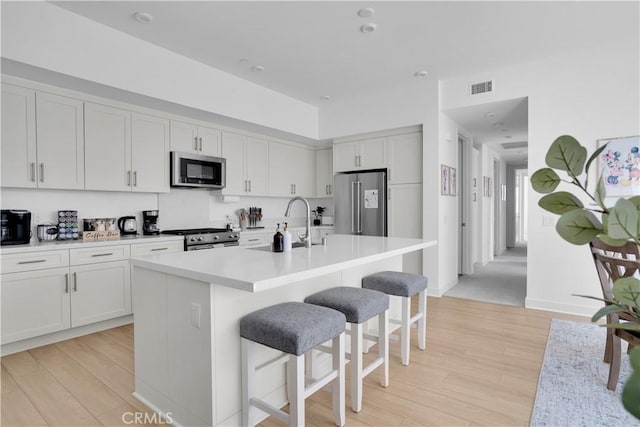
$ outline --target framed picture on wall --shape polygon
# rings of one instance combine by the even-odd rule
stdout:
[[[449,169],[449,195],[456,196],[457,192],[457,172],[455,168],[451,167]]]
[[[598,147],[608,144],[606,149],[598,156],[597,179],[603,178],[607,197],[616,197],[640,195],[640,136],[631,136],[597,140]]]
[[[449,167],[443,164],[441,166],[441,195],[448,195],[449,193]]]

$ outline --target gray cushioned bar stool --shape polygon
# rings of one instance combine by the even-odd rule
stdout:
[[[401,325],[401,357],[403,365],[408,365],[410,357],[410,328],[413,323],[418,322],[418,345],[421,350],[424,350],[426,345],[426,312],[427,308],[426,299],[426,292],[428,280],[425,276],[395,271],[384,271],[367,276],[362,279],[362,287],[366,289],[371,289],[383,292],[389,295],[401,297],[402,301],[402,318],[399,322],[393,319],[389,321]],[[411,297],[416,294],[419,294],[419,307],[418,312],[415,316],[411,317]]]
[[[345,403],[344,344],[345,316],[338,311],[323,307],[297,302],[288,302],[264,308],[247,315],[240,320],[242,371],[242,426],[253,426],[259,421],[256,409],[266,412],[291,426],[303,426],[305,422],[305,399],[326,385],[331,383],[333,406],[336,425],[342,427],[345,423]],[[287,363],[287,392],[290,408],[289,414],[256,397],[256,372],[275,363]],[[332,339],[333,349],[332,370],[323,377],[311,384],[305,386],[304,355],[315,347]],[[258,364],[256,353],[259,345],[270,347],[285,353],[270,361]]]
[[[377,291],[352,287],[337,287],[322,291],[305,298],[305,302],[337,310],[344,314],[347,322],[351,323],[351,349],[350,353],[351,373],[351,392],[352,408],[354,412],[360,412],[362,407],[363,378],[377,368],[382,365],[381,378],[381,385],[387,388],[389,375],[388,360],[388,319],[389,297],[385,294]],[[378,342],[378,357],[366,367],[363,367],[363,328],[364,322],[378,315],[379,327],[378,338],[367,334],[364,338],[369,340]]]

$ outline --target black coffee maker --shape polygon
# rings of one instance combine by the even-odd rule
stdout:
[[[1,217],[0,221],[1,231],[1,245],[8,245],[27,244],[30,242],[31,234],[31,212],[26,210],[1,210]]]
[[[143,215],[143,235],[155,235],[159,234],[158,222],[159,212],[158,210],[150,210],[148,211],[142,211]]]

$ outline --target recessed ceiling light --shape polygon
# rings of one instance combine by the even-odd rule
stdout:
[[[133,18],[138,22],[148,24],[146,23],[151,23],[153,20],[153,16],[147,13],[143,12],[137,12],[133,14]]]
[[[368,24],[364,24],[360,27],[360,31],[364,33],[371,33],[377,30],[377,25],[374,23],[366,23]]]
[[[491,118],[495,117],[495,113],[491,112],[487,112],[486,114],[485,112],[485,117],[487,118]]]
[[[323,95],[325,96],[321,96],[321,99],[325,101],[327,101],[331,99],[332,98],[328,95]]]
[[[513,137],[510,135],[505,135],[504,137],[507,139],[511,139]]]
[[[422,70],[414,73],[414,77],[419,78],[424,78],[428,76],[428,72],[426,70]]]
[[[240,57],[239,62],[244,63],[248,62],[248,58],[243,58],[245,57],[241,58]]]
[[[261,72],[263,71],[265,67],[261,65],[255,65],[251,67],[251,71],[256,72]]]
[[[357,13],[359,17],[363,17],[363,18],[372,16],[375,14],[375,10],[372,8],[366,7],[368,8],[363,8],[359,9]]]

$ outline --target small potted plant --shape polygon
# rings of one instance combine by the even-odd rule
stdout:
[[[314,210],[311,212],[314,214],[315,218],[313,221],[313,225],[317,226],[321,225],[322,217],[323,213],[325,212],[326,208],[319,206]]]

